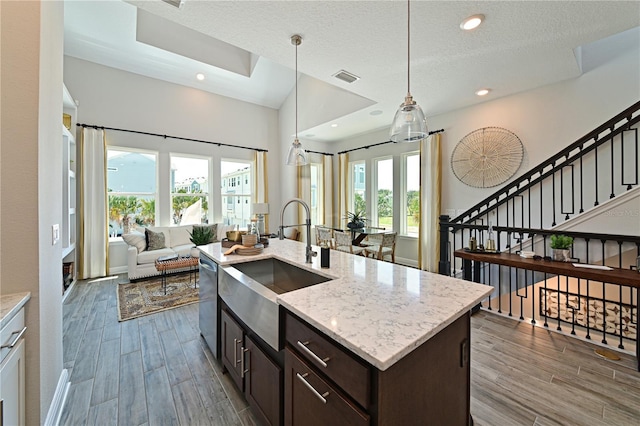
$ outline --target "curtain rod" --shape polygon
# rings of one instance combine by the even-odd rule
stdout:
[[[321,152],[309,150],[304,150],[308,153],[312,153],[322,155],[328,156],[332,156],[335,154],[329,153]]]
[[[338,155],[362,149],[369,149],[369,148],[387,144],[390,143],[394,143],[393,141],[389,140],[388,141],[382,142],[377,143],[369,145],[351,149],[338,152]],[[438,129],[440,130],[430,131],[428,134],[429,136],[433,134],[444,132],[444,129]]]
[[[161,137],[165,139],[169,138],[172,139],[196,142],[228,147],[238,148],[251,150],[259,152],[269,152],[265,149],[256,148],[252,148],[236,145],[209,141],[183,137],[160,134],[155,133],[132,130],[117,128],[108,127],[78,123],[76,125],[87,129],[87,127],[96,129],[109,130],[132,133],[152,136],[156,136]]]

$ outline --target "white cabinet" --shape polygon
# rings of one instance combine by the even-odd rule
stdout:
[[[62,219],[60,240],[62,244],[62,255],[63,269],[62,273],[63,285],[63,292],[75,281],[76,259],[77,217],[77,180],[76,176],[77,164],[76,152],[77,154],[76,134],[77,108],[75,102],[66,88],[63,85],[63,113],[69,116],[70,129],[67,129],[62,123],[61,128],[63,141],[62,148],[63,152],[62,177]]]
[[[0,425],[25,425],[25,344],[23,335],[26,329],[24,327],[24,309],[21,309],[18,313],[1,331],[2,351],[3,359],[0,365],[0,399],[1,403],[0,412]]]

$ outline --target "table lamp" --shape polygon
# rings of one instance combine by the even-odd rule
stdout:
[[[253,203],[252,206],[253,214],[256,215],[257,221],[257,227],[259,235],[265,234],[265,226],[264,215],[269,213],[269,207],[268,203]]]

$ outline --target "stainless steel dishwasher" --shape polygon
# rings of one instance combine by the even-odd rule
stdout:
[[[218,339],[220,319],[220,314],[218,308],[218,264],[201,253],[199,264],[200,277],[199,290],[199,324],[200,332],[215,357],[218,358],[220,353],[220,348]]]

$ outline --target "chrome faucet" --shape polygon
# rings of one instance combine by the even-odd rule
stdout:
[[[284,239],[284,229],[289,227],[306,226],[306,237],[307,241],[305,263],[312,263],[312,257],[317,256],[317,252],[314,252],[311,248],[311,228],[310,211],[309,207],[306,202],[298,198],[293,198],[286,202],[283,206],[281,211],[279,233],[279,239],[282,240]],[[287,206],[293,202],[297,202],[303,206],[306,212],[306,219],[305,224],[291,225],[286,226],[283,224],[284,216],[284,212]]]

